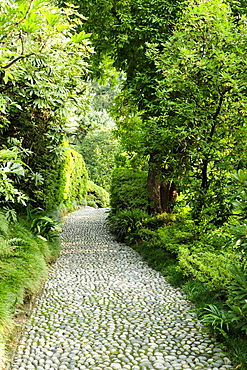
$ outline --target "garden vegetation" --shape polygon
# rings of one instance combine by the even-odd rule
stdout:
[[[196,305],[198,314],[226,348],[238,368],[247,369],[247,267],[246,256],[247,219],[247,168],[246,143],[247,81],[246,77],[247,5],[246,0],[183,0],[72,0],[72,4],[59,0],[55,2],[42,0],[2,0],[0,11],[0,253],[1,298],[0,315],[0,343],[3,363],[7,336],[14,324],[13,318],[29,296],[37,292],[47,275],[49,264],[57,257],[58,213],[73,209],[79,204],[88,204],[97,207],[109,206],[109,189],[111,211],[108,218],[109,226],[119,241],[128,243],[140,253],[173,284],[181,286]],[[109,175],[113,169],[112,182]]]

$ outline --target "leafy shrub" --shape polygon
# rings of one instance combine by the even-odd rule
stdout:
[[[151,230],[155,230],[163,226],[167,226],[173,223],[179,219],[179,216],[176,214],[169,213],[163,212],[165,213],[155,215],[146,219],[143,226]]]
[[[95,207],[104,208],[109,206],[109,194],[106,190],[101,187],[97,185],[93,182],[92,181],[88,181],[87,188],[87,197],[86,195],[87,204]]]
[[[111,232],[115,235],[118,241],[131,241],[135,240],[138,236],[138,231],[142,228],[142,224],[145,219],[149,217],[147,213],[141,210],[137,209],[128,210],[118,211],[116,213],[112,212],[108,217],[108,223],[110,227]]]
[[[190,246],[194,241],[196,234],[197,229],[193,221],[189,220],[179,220],[179,221],[171,223],[168,221],[166,226],[158,229],[158,235],[163,246],[167,250],[178,255],[181,245]]]
[[[13,147],[13,150],[4,149],[0,151],[0,203],[4,204],[15,203],[19,203],[25,206],[27,198],[25,194],[19,189],[18,183],[20,179],[24,176],[25,172],[23,165],[26,165],[18,157],[18,149],[16,152]],[[12,180],[16,177],[16,181]],[[11,175],[14,177],[12,179]]]
[[[30,223],[30,230],[33,234],[38,235],[44,239],[44,240],[48,240],[51,241],[56,238],[61,231],[61,225],[60,216],[56,213],[55,218],[53,214],[49,214],[41,209],[35,209],[31,210],[28,206],[27,209],[27,218]]]
[[[160,246],[159,240],[156,230],[152,230],[148,228],[145,227],[146,222],[146,218],[143,222],[143,226],[138,230],[138,236],[140,245],[141,244],[147,242],[151,242],[154,248]]]
[[[62,195],[61,196],[61,202],[70,204],[72,202],[76,200],[80,205],[85,198],[87,193],[87,188],[88,174],[86,168],[85,163],[81,155],[74,150],[70,148],[65,144],[65,155],[64,160],[61,171],[60,178],[60,182],[59,191]]]
[[[230,283],[232,278],[228,268],[230,261],[237,261],[241,258],[233,252],[226,252],[210,250],[196,248],[190,249],[185,246],[184,247],[180,247],[178,256],[179,260],[179,264],[181,268],[185,275],[193,276],[200,281],[206,284],[207,287],[212,290],[225,293]]]
[[[8,222],[6,218],[3,213],[0,212],[0,235],[5,236],[8,234],[9,228]]]
[[[110,193],[110,204],[113,209],[121,210],[130,209],[139,209],[147,211],[148,207],[147,177],[147,172],[135,169],[118,168],[113,171],[111,188]]]
[[[231,317],[229,311],[228,311],[223,308],[219,308],[215,305],[211,304],[204,308],[203,313],[201,316],[201,321],[205,323],[208,326],[212,328],[215,335],[219,334],[219,333],[225,337],[227,337],[230,329]]]
[[[247,209],[247,193],[246,189],[247,181],[247,172],[241,169],[234,173],[230,175],[233,181],[232,185],[230,186],[231,192],[230,202],[231,202],[234,214],[234,218],[230,221],[232,221],[230,225],[230,230],[232,234],[232,246],[239,251],[242,255],[244,260],[246,260],[247,244],[246,239],[247,241],[247,223],[246,219]]]
[[[227,227],[217,228],[213,227],[206,229],[200,225],[195,225],[194,221],[189,219],[185,219],[181,216],[171,220],[167,219],[167,223],[162,227],[158,228],[157,234],[159,241],[159,246],[176,255],[181,270],[184,275],[193,277],[206,284],[208,288],[215,291],[226,292],[227,286],[231,282],[231,277],[228,269],[230,261],[234,260],[238,261],[240,258],[233,249],[229,247],[231,236]]]
[[[216,305],[212,304],[205,307],[202,313],[201,317],[202,321],[212,328],[215,333],[219,333],[226,337],[230,331],[238,329],[246,334],[247,334],[247,276],[245,267],[240,267],[236,265],[232,265],[229,269],[230,275],[232,279],[231,283],[228,287],[228,298],[224,307],[219,309]]]
[[[231,322],[235,324],[236,328],[238,328],[243,331],[247,334],[247,272],[245,268],[241,268],[236,265],[230,267],[230,272],[232,277],[232,281],[228,288],[228,298],[227,303],[231,310]]]
[[[90,206],[97,209],[98,207],[96,203],[92,200],[88,200],[87,202],[87,206]]]
[[[61,227],[61,225],[58,221],[51,218],[47,216],[39,216],[35,218],[34,218],[31,225],[30,230],[35,234],[37,234],[49,240],[51,240],[55,237],[57,237],[57,234]]]

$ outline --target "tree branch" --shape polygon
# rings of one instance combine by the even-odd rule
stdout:
[[[47,38],[41,46],[38,52],[33,52],[26,55],[21,55],[17,57],[10,62],[6,65],[4,66],[0,66],[0,69],[6,69],[10,67],[15,63],[17,62],[21,59],[27,58],[33,55],[37,55],[37,54],[42,52],[46,46],[48,41],[50,38],[50,36],[47,37]],[[24,51],[23,39],[22,41],[22,48]]]
[[[215,114],[214,112],[213,119],[214,123],[213,123],[210,134],[210,138],[211,140],[213,136],[215,131],[216,125],[216,121],[219,114],[220,114],[220,110],[221,110],[224,99],[224,96],[227,91],[231,90],[231,87],[230,87],[226,89],[225,89],[223,93],[220,93],[219,91],[220,97],[219,101]]]
[[[23,18],[24,19],[22,19],[18,22],[16,22],[15,27],[19,25],[20,24],[25,21],[31,9],[32,4],[34,0],[30,0],[29,6],[25,15]]]
[[[32,52],[34,53],[32,53],[25,55],[21,55],[17,57],[9,63],[8,64],[4,66],[0,66],[0,69],[6,69],[8,68],[18,61],[18,60],[26,58],[32,56],[30,55],[34,55],[37,53]]]

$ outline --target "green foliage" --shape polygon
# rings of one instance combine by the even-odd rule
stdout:
[[[8,167],[12,172],[10,176],[4,171],[5,182],[0,191],[7,201],[13,199],[24,202],[23,193],[28,195],[30,204],[35,207],[50,208],[59,203],[58,188],[62,149],[61,145],[70,113],[79,116],[84,112],[86,104],[86,85],[85,80],[88,74],[88,59],[92,51],[89,40],[90,35],[82,31],[77,33],[76,29],[82,22],[83,18],[72,5],[63,10],[56,7],[44,0],[33,1],[21,0],[4,2],[0,10],[0,37],[2,53],[0,59],[0,128],[1,132],[0,149],[10,149],[9,139],[18,140],[18,145],[27,155],[22,159],[29,167],[25,167],[25,174],[17,164]],[[17,184],[16,177],[17,171],[20,178]]]
[[[37,235],[43,240],[53,241],[58,235],[61,231],[61,226],[62,226],[61,222],[58,218],[54,218],[50,216],[48,216],[46,212],[40,209],[34,209],[30,210],[30,208],[27,208],[28,221],[30,222],[30,230],[33,234]]]
[[[56,110],[63,105],[78,99],[82,101],[80,97],[76,97],[74,93],[81,92],[79,88],[86,86],[76,79],[87,71],[87,64],[85,60],[91,51],[88,39],[89,35],[82,31],[78,35],[75,30],[81,23],[81,17],[73,7],[62,10],[42,0],[33,2],[31,7],[28,1],[23,0],[18,2],[10,1],[2,5],[0,23],[2,50],[0,61],[1,77],[1,83],[5,85],[5,89],[1,86],[2,97],[8,104],[8,108],[12,105],[19,110],[24,109],[22,105],[27,97],[31,100],[33,108],[48,109],[52,108]],[[10,96],[10,102],[7,98],[6,90],[13,87],[13,83],[17,86],[22,81],[22,94],[16,89]],[[19,104],[13,99],[22,97]]]
[[[239,164],[240,160],[245,163],[244,149],[246,133],[245,125],[246,117],[244,113],[247,101],[243,91],[246,84],[244,64],[245,60],[244,41],[246,37],[246,26],[244,18],[239,26],[235,24],[230,9],[223,1],[217,0],[207,2],[190,3],[184,11],[175,28],[173,33],[160,52],[159,46],[150,44],[150,58],[156,63],[158,71],[164,77],[157,82],[157,96],[163,111],[161,115],[152,119],[148,128],[148,146],[159,152],[167,167],[172,169],[171,176],[176,179],[180,179],[180,188],[186,189],[195,217],[209,213],[211,219],[215,218],[219,220],[221,216],[229,213],[229,208],[226,199],[226,186],[230,172]]]
[[[229,312],[223,309],[219,309],[217,306],[213,305],[209,305],[203,309],[205,313],[204,313],[201,318],[202,322],[204,322],[204,323],[212,328],[216,335],[219,333],[225,337],[228,337],[229,327],[231,321],[230,317]]]
[[[229,269],[232,280],[228,288],[228,298],[226,302],[227,304],[223,308],[219,308],[215,305],[210,305],[204,308],[202,312],[202,321],[212,328],[215,333],[219,333],[227,338],[232,330],[235,332],[239,330],[247,334],[247,277],[245,269],[241,268],[236,265],[232,265]]]
[[[15,150],[2,149],[0,152],[0,203],[8,202],[15,203],[20,203],[25,205],[27,198],[24,193],[17,189],[14,180],[11,176],[15,175],[19,180],[25,173],[24,166],[26,165],[18,157],[18,152]]]
[[[103,188],[97,185],[93,182],[92,181],[88,181],[87,188],[87,194],[86,198],[87,202],[88,205],[92,205],[94,204],[97,206],[95,207],[104,208],[109,206],[110,199],[109,198],[109,193]]]
[[[181,2],[175,1],[153,0],[131,0],[127,2],[109,0],[98,0],[94,1],[90,0],[82,1],[74,0],[73,3],[79,6],[80,12],[87,17],[84,26],[87,32],[92,32],[92,41],[97,52],[93,59],[97,66],[106,55],[111,55],[114,59],[114,64],[117,68],[127,72],[127,82],[132,89],[134,95],[138,96],[139,100],[148,107],[147,97],[152,98],[149,84],[153,73],[153,64],[148,61],[145,52],[147,47],[145,42],[149,41],[162,43],[171,29],[171,25],[173,22],[181,5]],[[59,2],[63,4],[66,3],[62,0]]]
[[[231,203],[233,212],[233,216],[230,223],[230,228],[232,235],[232,244],[233,248],[237,249],[240,254],[244,260],[246,260],[247,244],[246,240],[247,238],[247,220],[246,222],[247,209],[246,205],[247,197],[246,187],[247,183],[247,174],[246,170],[239,169],[237,172],[231,174],[232,184],[229,186],[231,195],[229,199]]]
[[[120,98],[116,103],[114,114],[118,128],[118,134],[125,151],[126,149],[136,158],[138,162],[143,161],[147,164],[147,156],[158,157],[154,167],[159,171],[164,166],[164,162],[158,160],[160,147],[153,150],[153,141],[161,135],[154,133],[149,122],[149,118],[158,116],[162,106],[155,95],[157,84],[156,78],[163,76],[156,69],[154,61],[146,54],[148,47],[148,42],[156,43],[161,50],[164,44],[172,30],[176,17],[186,2],[182,1],[156,0],[131,0],[127,2],[111,0],[110,1],[100,0],[95,1],[87,0],[82,2],[78,0],[73,0],[73,3],[78,4],[80,10],[87,18],[84,25],[87,32],[92,32],[92,40],[96,53],[93,59],[95,70],[106,54],[114,58],[114,66],[127,74]],[[163,141],[161,146],[163,151],[167,144]],[[147,143],[147,135],[152,145]],[[161,173],[158,173],[157,178],[161,178]],[[150,185],[150,192],[154,189]],[[63,0],[59,3],[64,4]]]
[[[117,85],[112,88],[109,81],[105,85],[100,85],[94,81],[90,83],[89,93],[90,95],[88,110],[82,119],[83,125],[89,128],[86,130],[77,129],[76,134],[73,139],[76,146],[76,150],[81,153],[85,161],[89,174],[89,178],[96,184],[109,191],[111,179],[112,170],[115,164],[115,154],[117,153],[119,145],[118,141],[114,138],[112,130],[114,129],[115,125],[114,120],[110,117],[109,110],[115,96],[119,91],[121,83],[121,77],[119,77]]]
[[[29,229],[30,224],[25,221],[11,223],[11,226],[1,215],[0,250],[0,342],[2,346],[8,342],[10,333],[15,327],[13,318],[15,314],[21,306],[29,297],[38,293],[41,288],[44,281],[47,277],[48,271],[48,264],[56,259],[59,250],[57,242],[50,243],[32,234]],[[0,350],[1,356],[1,361],[3,358],[2,348],[1,346]]]
[[[115,98],[119,93],[123,78],[123,73],[117,73],[115,69],[116,81],[113,87],[111,84],[112,80],[110,78],[102,84],[97,83],[96,81],[92,81],[90,85],[90,106],[93,112],[98,112],[105,113],[110,111]],[[111,117],[108,114],[108,122],[101,121],[96,123],[96,127],[103,126],[108,126],[114,124]],[[106,76],[101,76],[104,77]],[[114,72],[114,68],[113,69]]]
[[[145,123],[142,119],[142,112],[138,111],[137,103],[130,92],[123,89],[120,93],[115,99],[115,101],[111,109],[111,113],[116,121],[116,125],[115,134],[119,139],[123,148],[124,148],[131,157],[134,153],[138,153],[138,157],[142,157],[149,153],[146,149],[142,130]]]
[[[166,182],[175,181],[180,190],[186,189],[186,193],[194,210],[194,218],[198,220],[202,216],[218,223],[226,221],[229,214],[229,204],[225,201],[227,196],[226,185],[228,173],[246,160],[244,149],[245,141],[246,100],[245,93],[245,51],[246,27],[245,19],[239,16],[245,12],[245,1],[228,1],[230,6],[219,0],[193,2],[150,0],[131,0],[127,2],[118,1],[87,0],[83,2],[74,0],[87,19],[85,23],[86,31],[93,32],[92,39],[97,52],[95,58],[98,63],[107,52],[115,58],[115,65],[127,72],[124,87],[114,109],[118,135],[125,149],[130,153],[138,154],[138,158],[150,158],[150,172],[156,169],[158,179]]]
[[[113,171],[111,189],[110,194],[110,203],[112,208],[117,210],[132,209],[136,209],[137,208],[142,210],[147,211],[148,207],[148,195],[146,187],[147,181],[147,172],[139,170],[118,168]]]
[[[176,221],[180,219],[179,215],[175,214],[165,213],[161,213],[163,214],[158,214],[154,216],[151,216],[145,221],[144,226],[145,227],[151,230],[156,230],[160,227],[165,226],[163,227],[168,226]]]
[[[139,209],[133,209],[129,210],[119,210],[116,212],[112,212],[108,217],[108,221],[110,228],[111,232],[115,235],[118,241],[126,241],[133,242],[136,238],[140,229],[141,229],[142,225],[145,221],[145,219],[149,217],[146,212]]]
[[[230,268],[230,272],[233,278],[231,283],[228,288],[228,299],[227,303],[231,310],[231,323],[233,323],[235,327],[243,331],[247,334],[247,276],[246,269],[240,268],[236,265],[234,265]]]
[[[9,231],[9,227],[8,222],[6,218],[2,212],[0,214],[0,234],[1,236],[5,236],[7,235]]]
[[[165,235],[168,240],[163,240],[164,248],[169,248],[177,254],[180,268],[185,275],[194,277],[199,281],[204,283],[207,288],[212,291],[220,292],[220,294],[226,294],[227,290],[232,278],[229,267],[233,261],[237,262],[241,262],[241,257],[235,248],[232,248],[231,243],[232,236],[228,226],[218,227],[209,227],[205,228],[204,224],[195,226],[192,221],[187,220],[184,222],[177,222],[167,228],[164,233],[161,228],[161,235]],[[181,240],[178,239],[181,235]],[[169,232],[171,229],[171,235]]]
[[[182,248],[181,246],[179,253],[179,263],[184,274],[192,276],[206,284],[210,289],[214,291],[225,292],[231,280],[231,276],[228,269],[230,261],[235,261],[239,260],[238,256],[232,252],[225,253],[214,251],[213,250],[209,251],[204,249],[196,249],[190,250],[187,248]]]
[[[179,250],[183,247],[192,245],[196,235],[197,229],[193,221],[187,220],[181,220],[179,223],[179,221],[167,226],[159,228],[157,232],[161,242],[165,249],[176,254],[179,254]]]
[[[218,228],[205,229],[203,225],[197,225],[191,220],[180,215],[172,214],[165,214],[147,218],[141,224],[135,239],[137,242],[151,243],[154,249],[161,248],[172,254],[178,260],[178,270],[182,275],[189,276],[196,278],[199,282],[203,282],[208,289],[212,291],[216,291],[225,294],[232,279],[231,273],[229,271],[229,264],[233,261],[240,261],[241,257],[236,251],[229,246],[231,238],[231,235],[226,227]]]
[[[60,179],[59,189],[60,195],[60,202],[66,203],[68,204],[76,200],[80,205],[86,197],[87,191],[87,187],[88,175],[84,160],[80,154],[68,146],[68,142],[64,142],[65,151],[64,156],[64,160],[61,166]]]
[[[182,284],[179,285],[183,287],[182,288],[186,293],[191,302],[195,304],[197,308],[199,314],[201,309],[210,304],[215,304],[216,302],[218,303],[220,309],[222,307],[223,303],[220,298],[221,296],[218,292],[214,292],[211,290],[204,284],[201,281],[197,280],[193,277],[186,277],[183,273],[183,279]],[[182,272],[182,270],[180,267],[180,271]]]
[[[240,16],[246,15],[246,13],[247,5],[246,0],[228,0],[227,2],[230,6],[232,10],[234,15],[236,18],[236,20],[239,20]]]
[[[111,177],[112,171],[115,165],[115,155],[118,150],[118,143],[116,139],[114,139],[110,127],[102,127],[94,130],[88,133],[78,148],[84,159],[89,173],[89,178],[96,184],[108,190],[110,189]]]

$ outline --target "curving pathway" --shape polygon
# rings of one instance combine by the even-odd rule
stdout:
[[[95,209],[87,207],[67,215],[62,235],[63,249],[59,258],[52,268],[48,281],[20,341],[17,352],[11,366],[11,370],[64,370],[69,369],[104,370],[128,370],[161,369],[169,370],[194,369],[220,370],[233,368],[229,360],[205,330],[191,310],[192,306],[183,293],[178,289],[171,287],[159,273],[148,267],[138,254],[129,247],[116,242],[108,232],[104,223],[107,214],[104,209]]]

